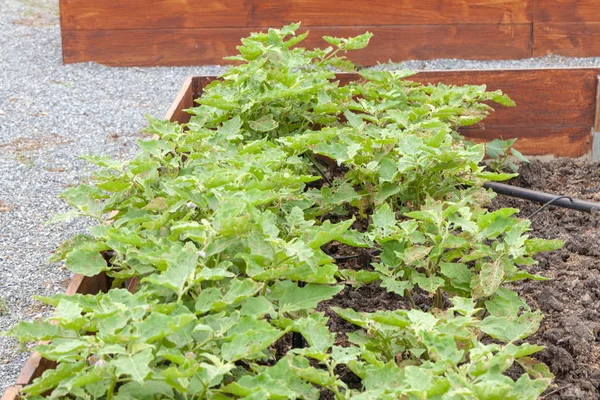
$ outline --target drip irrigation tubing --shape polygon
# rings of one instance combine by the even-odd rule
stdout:
[[[589,213],[595,212],[600,212],[600,203],[596,203],[578,199],[568,196],[564,196],[552,194],[495,182],[486,182],[484,185],[485,188],[490,189],[499,194],[528,200],[545,205],[538,210],[532,216],[536,214],[548,205],[552,205],[572,209]]]

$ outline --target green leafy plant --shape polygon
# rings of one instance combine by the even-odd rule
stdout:
[[[518,151],[512,147],[517,139],[515,138],[504,141],[499,139],[493,140],[486,145],[486,153],[492,160],[490,163],[490,168],[494,171],[499,172],[508,169],[509,171],[516,172],[518,171],[518,167],[514,162],[515,159],[523,163],[529,163],[529,160]]]
[[[342,85],[335,71],[355,69],[342,54],[367,46],[371,33],[348,39],[326,37],[329,48],[310,50],[295,48],[308,34],[296,35],[297,24],[243,38],[235,66],[206,88],[186,125],[151,119],[146,131],[155,137],[139,142],[140,152],[125,164],[106,157],[86,157],[100,168],[90,183],[66,190],[62,195],[74,210],[54,218],[54,222],[81,216],[97,220],[97,226],[65,243],[55,254],[71,271],[89,276],[106,273],[114,282],[107,294],[44,297],[39,299],[57,308],[52,320],[18,323],[9,333],[23,342],[50,341],[36,347],[43,357],[58,363],[21,392],[30,398],[123,399],[252,399],[317,398],[326,393],[337,399],[383,398],[496,398],[535,399],[552,381],[546,367],[529,357],[541,348],[518,342],[536,331],[542,317],[502,284],[519,279],[543,279],[520,268],[533,263],[532,254],[558,247],[558,242],[528,238],[529,222],[514,217],[515,209],[485,210],[491,196],[482,186],[486,180],[505,180],[515,175],[485,171],[482,163],[486,146],[465,142],[457,129],[481,121],[492,109],[483,101],[514,105],[502,92],[487,92],[484,86],[421,85],[405,79],[411,73],[362,70],[357,81]],[[411,297],[412,290],[425,290],[435,299],[431,304],[404,310],[364,313],[338,308],[316,311],[352,285],[380,282],[383,289]],[[332,245],[369,255],[367,266],[342,268]],[[358,327],[342,346],[327,316],[335,314]],[[290,350],[285,343],[292,333],[301,334],[308,346]],[[516,381],[503,374],[516,361],[526,372]],[[355,374],[361,385],[353,384],[338,372],[345,367]]]
[[[443,308],[443,293],[450,293],[482,300],[493,296],[503,283],[526,279],[545,280],[544,277],[530,274],[518,266],[536,263],[532,257],[536,252],[552,250],[562,247],[562,241],[531,239],[525,234],[529,229],[530,222],[512,217],[519,210],[506,208],[493,212],[469,207],[469,196],[458,202],[435,202],[430,200],[419,210],[406,213],[403,221],[397,220],[389,205],[385,204],[372,214],[373,223],[370,235],[382,248],[380,262],[373,265],[382,277],[382,285],[392,292],[408,296],[412,302],[411,290],[416,286],[434,296],[434,307]]]
[[[344,319],[363,328],[348,335],[349,340],[359,348],[347,364],[363,381],[366,391],[356,398],[440,398],[458,396],[464,398],[489,399],[501,396],[512,399],[535,399],[543,392],[553,377],[546,366],[528,357],[543,348],[527,344],[516,345],[512,343],[502,345],[481,343],[477,337],[477,329],[487,332],[492,332],[486,318],[482,321],[472,316],[479,311],[472,300],[455,296],[452,300],[454,306],[437,315],[414,309],[410,310],[381,311],[374,313],[358,313],[352,310],[333,309]],[[502,374],[516,361],[526,371],[516,382]],[[516,334],[509,342],[519,338]],[[536,378],[531,380],[529,372]]]

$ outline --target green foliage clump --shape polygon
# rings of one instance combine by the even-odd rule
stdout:
[[[358,79],[343,85],[335,71],[354,71],[354,66],[341,54],[366,47],[370,33],[347,39],[325,37],[331,48],[310,50],[294,47],[305,38],[296,24],[243,38],[237,65],[206,88],[186,125],[151,119],[147,131],[156,138],[139,142],[140,153],[126,164],[103,157],[87,157],[100,168],[91,184],[69,189],[62,194],[75,210],[56,219],[86,216],[99,221],[87,234],[73,238],[56,253],[71,271],[91,276],[104,272],[114,280],[109,293],[40,298],[57,309],[52,320],[17,324],[10,333],[23,341],[52,340],[36,347],[42,356],[59,364],[22,391],[28,397],[95,399],[317,399],[326,392],[338,399],[536,399],[553,379],[547,368],[530,357],[542,348],[520,342],[538,328],[542,314],[532,311],[505,283],[522,279],[543,279],[524,270],[537,252],[558,248],[559,242],[528,238],[529,222],[515,217],[516,209],[486,210],[492,194],[481,187],[486,180],[505,180],[515,175],[484,171],[485,146],[464,141],[457,129],[481,121],[491,109],[486,100],[509,106],[514,103],[499,91],[489,93],[484,86],[423,85],[406,80],[412,73],[362,70]],[[357,326],[342,345],[328,324],[329,317],[315,309],[346,289],[375,282],[412,302],[412,308],[366,313],[332,307],[331,312]],[[373,256],[368,269],[341,268],[327,246],[334,242],[356,252],[367,251]],[[274,345],[291,332],[302,334],[309,346],[277,355]],[[352,385],[338,374],[342,365],[359,377],[360,385]],[[515,381],[503,373],[516,362],[526,371]],[[412,297],[415,292],[430,294],[431,304],[417,306]],[[133,293],[122,288],[133,278],[140,281]]]
[[[519,151],[512,147],[517,139],[513,138],[505,141],[500,139],[494,139],[486,145],[486,154],[491,158],[490,167],[493,171],[499,172],[503,170],[508,170],[512,172],[518,172],[518,165],[513,161],[517,160],[523,163],[529,163],[529,160],[519,152]]]

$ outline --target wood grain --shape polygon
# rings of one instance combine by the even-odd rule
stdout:
[[[164,119],[174,122],[185,123],[190,122],[191,114],[187,113],[186,110],[195,106],[195,100],[201,96],[204,86],[217,79],[215,76],[198,76],[187,78],[166,113]]]
[[[531,24],[517,25],[450,25],[400,26],[320,27],[308,28],[311,34],[302,45],[309,48],[327,46],[321,38],[325,35],[348,37],[370,31],[375,34],[368,49],[349,53],[349,58],[362,65],[374,65],[378,62],[397,61],[408,59],[455,58],[477,59],[516,58],[528,57],[531,53]],[[65,63],[93,61],[103,64],[117,66],[192,65],[223,64],[223,57],[237,53],[236,46],[240,44],[240,38],[246,37],[253,30],[246,28],[227,28],[223,29],[90,30],[83,31],[71,30],[63,31],[63,59]]]
[[[518,106],[512,108],[496,107],[496,111],[485,120],[486,125],[501,127],[549,126],[558,127],[564,127],[593,126],[595,111],[594,107],[595,101],[597,69],[589,68],[579,69],[497,70],[485,71],[430,71],[423,72],[410,79],[424,83],[435,83],[439,82],[456,85],[472,84],[479,85],[486,84],[489,90],[496,90],[500,89],[507,94],[516,102]]]
[[[565,22],[576,23],[581,23],[600,22],[600,2],[597,0],[533,0],[533,21],[536,23],[561,23]]]
[[[589,155],[592,145],[591,128],[594,124],[595,116],[596,77],[599,69],[494,70],[488,71],[426,71],[409,78],[422,83],[440,83],[456,85],[473,84],[479,85],[486,84],[489,90],[503,90],[517,103],[516,107],[494,106],[497,110],[483,121],[483,125],[463,129],[463,133],[469,138],[485,142],[498,138],[505,139],[518,138],[516,148],[525,154],[534,156],[549,155],[576,158]]]
[[[535,43],[534,52],[534,56],[543,56],[551,54],[561,55],[571,57],[593,57],[600,56],[600,22],[596,23],[539,23],[534,26]]]
[[[531,0],[404,0],[400,1],[372,0],[368,1],[350,0],[324,1],[318,0],[121,0],[60,0],[62,28],[67,30],[175,29],[180,28],[226,28],[279,27],[288,23],[301,21],[306,26],[330,26],[334,20],[336,25],[404,25],[471,24],[519,24],[531,22]]]
[[[193,106],[194,104],[193,86],[192,77],[185,80],[181,88],[167,112],[164,118],[172,122],[179,122],[181,123],[189,121],[189,114],[185,113],[185,110]]]
[[[491,104],[497,110],[484,120],[486,126],[509,128],[528,127],[592,127],[595,119],[596,79],[600,69],[588,68],[572,69],[479,70],[429,71],[423,71],[407,79],[424,84],[471,85],[486,85],[488,90],[502,90],[517,103],[517,107],[507,107]],[[339,74],[338,78],[342,84],[359,78],[356,74]],[[555,94],[560,91],[560,97]]]
[[[486,121],[483,129],[462,129],[464,136],[476,142],[488,142],[497,138],[505,140],[513,138],[519,138],[515,144],[515,148],[527,156],[548,156],[574,158],[587,157],[590,155],[592,144],[591,128],[587,127],[549,127],[545,126],[539,127],[497,127]]]
[[[56,367],[56,362],[48,360],[44,358],[38,353],[34,352],[27,360],[17,379],[16,384],[24,386],[29,384],[35,379],[42,375],[44,371],[48,369],[52,369]]]
[[[70,296],[77,293],[82,294],[95,294],[101,292],[107,292],[110,286],[109,280],[105,273],[100,274],[92,277],[88,277],[80,274],[75,274],[72,279],[67,289],[66,294]]]

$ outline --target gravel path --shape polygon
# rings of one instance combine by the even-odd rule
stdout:
[[[20,320],[31,320],[50,313],[31,297],[35,295],[49,295],[66,290],[70,275],[61,265],[48,263],[47,259],[58,244],[85,229],[85,221],[47,226],[43,225],[54,213],[67,210],[66,205],[56,196],[68,186],[78,183],[89,175],[90,169],[79,156],[89,154],[109,154],[115,157],[125,158],[134,152],[140,129],[145,125],[144,114],[162,117],[187,76],[194,74],[214,74],[220,72],[216,67],[172,68],[109,68],[93,64],[61,65],[60,33],[57,17],[57,1],[29,4],[8,0],[0,0],[0,310],[4,301],[9,311],[0,312],[0,331],[7,330]],[[17,342],[0,336],[0,394],[13,383],[29,354],[21,351]]]
[[[0,0],[0,331],[5,331],[20,320],[31,320],[51,313],[34,300],[33,295],[49,295],[66,290],[70,275],[61,265],[48,263],[47,259],[58,244],[85,229],[86,221],[44,227],[44,222],[54,214],[68,209],[56,196],[65,188],[86,179],[91,169],[77,157],[87,154],[107,154],[124,159],[135,151],[135,143],[145,122],[143,115],[163,116],[186,76],[197,74],[216,74],[221,67],[165,68],[109,68],[93,64],[62,65],[57,0]],[[452,60],[418,61],[404,63],[400,67],[418,69],[512,68],[600,66],[600,59],[567,59],[556,56],[533,60],[482,62]],[[0,392],[13,383],[28,355],[13,340],[0,337]]]

